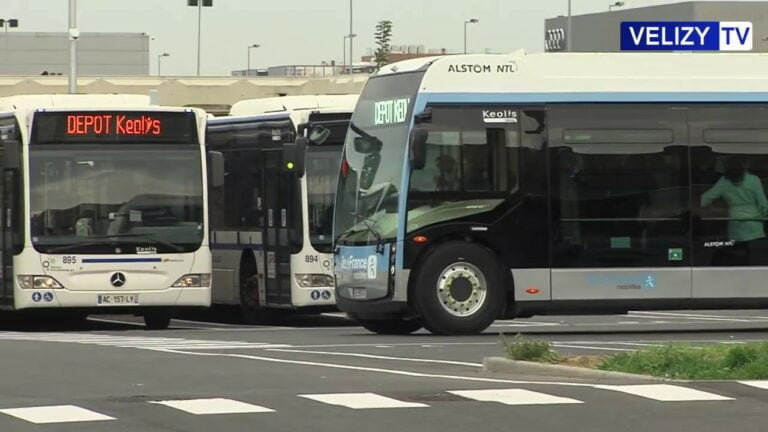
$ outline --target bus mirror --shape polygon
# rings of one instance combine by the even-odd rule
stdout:
[[[301,178],[304,174],[306,149],[308,142],[307,138],[303,137],[297,137],[295,143],[286,143],[283,147],[283,171],[293,173]]]
[[[321,145],[327,140],[331,133],[330,129],[326,128],[322,126],[316,126],[312,128],[312,129],[309,135],[309,141],[315,144]]]
[[[209,182],[210,186],[215,187],[222,187],[224,184],[225,171],[223,154],[220,152],[208,151],[209,167]]]
[[[426,164],[427,142],[429,134],[426,129],[420,127],[416,127],[411,131],[409,155],[412,169],[417,170],[423,169]]]
[[[5,169],[19,169],[21,165],[21,150],[19,141],[14,140],[8,140],[3,142],[3,165]]]

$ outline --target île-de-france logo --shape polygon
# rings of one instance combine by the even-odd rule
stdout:
[[[376,255],[372,255],[368,257],[367,274],[368,279],[375,279],[377,276],[377,257]]]
[[[643,283],[643,288],[648,289],[654,289],[656,286],[656,282],[655,278],[651,275],[647,275],[644,280]]]

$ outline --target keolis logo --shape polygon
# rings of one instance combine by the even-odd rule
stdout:
[[[751,22],[725,22],[704,21],[700,22],[622,22],[620,29],[621,51],[751,51],[753,46],[753,26]]]

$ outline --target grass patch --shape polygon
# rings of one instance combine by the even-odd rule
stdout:
[[[549,341],[535,340],[528,340],[518,333],[510,343],[502,333],[500,336],[508,357],[513,360],[541,362],[554,363],[559,362],[560,356],[552,349],[552,345]]]
[[[739,345],[708,345],[701,347],[678,345],[668,345],[609,356],[599,365],[597,369],[650,375],[660,377],[687,379],[768,379],[768,342],[759,342]]]
[[[514,360],[561,364],[603,370],[655,376],[660,377],[678,379],[726,380],[735,379],[768,379],[768,342],[758,342],[735,345],[717,344],[698,346],[672,344],[635,351],[608,355],[588,356],[563,356],[554,351],[550,342],[542,340],[527,339],[518,334],[509,342],[502,333],[500,337],[508,358]]]

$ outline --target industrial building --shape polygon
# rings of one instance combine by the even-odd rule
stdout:
[[[142,33],[81,33],[77,46],[78,64],[78,74],[82,76],[148,76],[150,69],[150,56],[149,52],[150,36]],[[9,32],[0,34],[0,75],[69,75],[70,41],[67,33],[43,32]]]
[[[613,52],[620,51],[620,23],[628,21],[678,21],[753,22],[753,45],[752,52],[768,52],[768,2],[762,1],[691,1],[648,7],[626,8],[626,2],[617,2],[611,5],[606,1],[606,7],[613,10],[597,13],[571,16],[571,31],[568,35],[568,17],[562,16],[545,20],[544,49],[549,52],[571,51],[578,52]]]

